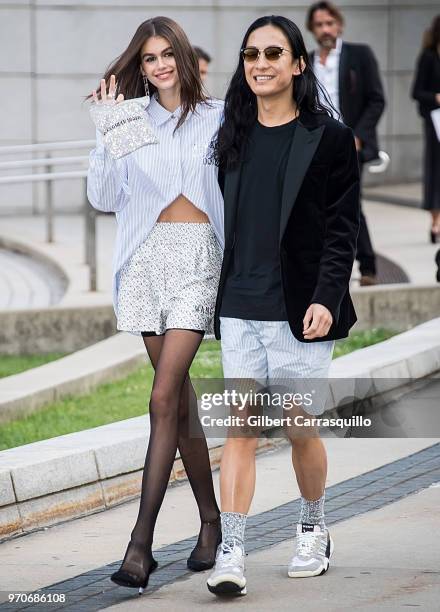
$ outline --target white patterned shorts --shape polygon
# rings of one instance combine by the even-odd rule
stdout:
[[[222,251],[212,227],[209,223],[185,223],[157,222],[145,241],[135,252],[130,259],[120,270],[119,278],[117,330],[137,333],[144,332],[154,332],[159,335],[172,328],[200,330],[209,333],[213,333],[213,320],[222,260]]]

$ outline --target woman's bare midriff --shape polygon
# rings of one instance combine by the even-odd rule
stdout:
[[[205,223],[209,223],[209,219],[207,215],[190,202],[185,196],[180,195],[160,213],[157,222],[179,223],[180,222]]]

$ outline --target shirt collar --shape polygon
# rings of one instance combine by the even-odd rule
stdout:
[[[173,113],[164,108],[158,101],[155,94],[151,98],[150,103],[148,107],[148,112],[158,127],[163,124],[167,121],[171,119],[179,119],[181,112],[181,107],[180,105]]]

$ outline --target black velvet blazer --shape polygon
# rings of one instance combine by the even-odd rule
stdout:
[[[349,292],[349,282],[355,255],[360,213],[359,192],[359,167],[352,130],[328,116],[302,112],[294,134],[285,175],[280,221],[279,244],[282,284],[289,324],[295,338],[303,342],[316,342],[346,337],[357,319]],[[219,175],[219,182],[223,190],[225,205],[225,249],[215,310],[214,327],[216,339],[220,339],[220,326],[219,315],[226,276],[230,263],[235,240],[236,211],[240,181],[240,167]],[[328,334],[324,337],[305,341],[302,331],[305,312],[311,303],[318,303],[328,307],[333,317],[333,322]]]

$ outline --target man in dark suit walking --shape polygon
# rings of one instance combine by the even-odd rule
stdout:
[[[354,130],[361,173],[363,164],[378,157],[378,145],[376,127],[385,107],[385,100],[376,60],[372,51],[367,45],[342,42],[344,19],[339,9],[330,2],[323,1],[313,4],[309,9],[306,24],[318,44],[317,50],[309,53],[313,69],[319,81],[325,88],[333,105],[340,115],[339,119]],[[376,284],[376,260],[364,214],[361,210],[356,260],[358,260],[361,277],[360,282],[362,286]]]

